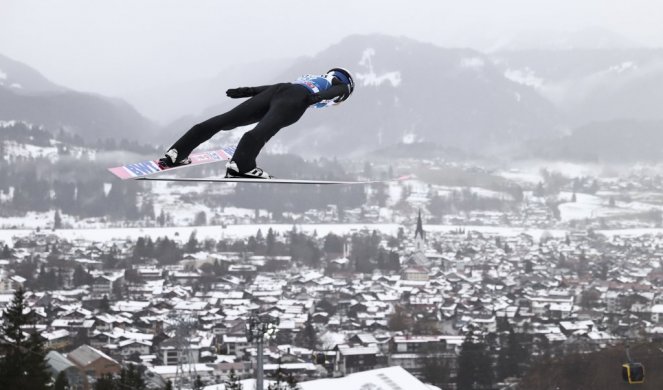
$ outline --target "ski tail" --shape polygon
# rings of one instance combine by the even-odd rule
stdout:
[[[179,169],[216,162],[230,160],[235,151],[235,146],[229,146],[221,149],[190,154],[191,163],[189,164],[172,167],[162,167],[158,164],[158,160],[149,160],[108,168],[111,173],[117,177],[123,180],[144,178],[161,172]]]

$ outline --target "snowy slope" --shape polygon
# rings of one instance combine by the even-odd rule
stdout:
[[[558,119],[556,109],[532,88],[509,80],[497,66],[484,54],[468,49],[447,49],[405,38],[380,35],[357,35],[348,37],[312,57],[299,58],[296,63],[271,77],[267,83],[292,81],[301,74],[322,73],[335,66],[350,68],[356,79],[357,89],[348,101],[333,108],[309,110],[298,123],[282,131],[270,142],[269,147],[277,145],[288,151],[309,156],[326,155],[345,156],[383,148],[402,142],[411,143],[421,141],[477,152],[483,148],[506,144],[553,132]],[[168,129],[174,138],[194,124],[233,107],[238,102],[226,100],[206,111],[201,115],[178,122]],[[262,78],[256,82],[265,83]]]
[[[509,79],[523,85],[531,86],[565,113],[570,124],[574,126],[583,124],[590,121],[599,121],[623,118],[646,119],[663,119],[663,114],[659,108],[658,102],[663,98],[663,49],[617,49],[613,48],[591,49],[582,49],[572,48],[564,50],[529,50],[507,51],[492,53],[491,57]]]

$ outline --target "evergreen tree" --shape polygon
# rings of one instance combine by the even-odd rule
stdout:
[[[162,228],[166,223],[168,218],[167,217],[163,209],[162,208],[159,215],[157,218],[157,222]]]
[[[193,385],[193,389],[195,390],[199,390],[203,389],[204,385],[203,380],[202,382],[201,378],[199,374],[194,381]]]
[[[62,220],[59,209],[58,211],[57,209],[54,216],[54,222],[53,229],[61,229],[62,227]]]
[[[196,226],[202,226],[207,225],[207,214],[204,212],[206,211],[201,211],[196,214],[193,225]]]
[[[493,382],[492,366],[492,362],[485,343],[479,341],[475,343],[471,332],[467,336],[461,347],[461,352],[458,358],[457,390],[472,390],[477,387],[482,388],[490,388]]]
[[[69,383],[64,371],[61,371],[56,378],[55,382],[53,386],[53,390],[68,390],[69,388]]]
[[[224,383],[225,387],[226,390],[243,390],[243,387],[234,369],[231,369],[228,378]]]
[[[274,254],[275,244],[276,242],[275,235],[271,227],[270,227],[267,234],[266,241],[266,254],[267,256],[272,255]]]
[[[166,237],[158,239],[155,245],[154,252],[154,257],[159,260],[160,263],[164,265],[169,265],[177,263],[181,258],[181,248],[179,248],[176,242],[170,240]]]
[[[507,341],[507,345],[501,348],[498,355],[497,366],[497,380],[503,380],[509,377],[515,377],[519,375],[518,360],[520,356],[520,347],[516,335],[513,331],[510,330]]]
[[[301,389],[296,378],[293,374],[294,373],[288,373],[286,380],[287,389],[290,390],[299,390]]]
[[[412,323],[410,318],[408,314],[402,306],[398,305],[394,308],[394,312],[389,316],[388,323],[389,330],[394,331],[405,331],[409,330]]]
[[[0,255],[0,259],[10,259],[12,255],[12,253],[7,244],[5,244],[3,248],[2,252]]]
[[[341,237],[330,232],[325,237],[323,247],[323,251],[326,253],[343,253],[343,240]]]
[[[146,250],[146,241],[144,237],[139,237],[136,242],[136,244],[133,251],[133,259],[136,260],[140,259],[145,256]]]
[[[472,335],[468,334],[461,347],[461,351],[458,358],[458,369],[456,381],[456,385],[459,390],[473,390],[474,386],[475,378],[477,371],[476,365],[474,360],[475,352],[475,345],[472,339]]]
[[[164,388],[164,390],[173,390],[173,385],[171,380],[169,379],[168,379]],[[230,388],[226,387],[227,390],[231,390]],[[241,389],[242,388],[238,389],[241,390]]]
[[[36,286],[40,289],[47,290],[55,290],[59,287],[58,284],[58,279],[54,269],[51,268],[50,270],[46,271],[44,266],[42,265],[40,269],[40,272],[37,278],[37,282]]]
[[[154,250],[155,248],[154,243],[151,238],[152,237],[148,237],[146,241],[145,248],[145,257],[152,258],[154,257]]]
[[[25,295],[23,289],[18,289],[15,293],[12,303],[5,310],[3,314],[3,322],[0,328],[0,338],[5,348],[5,354],[0,360],[0,389],[31,389],[40,390],[49,388],[50,376],[46,371],[45,354],[41,337],[34,330],[27,338],[24,331],[34,324],[33,314],[26,314]]]
[[[287,373],[281,368],[280,361],[279,365],[276,371],[271,378],[275,381],[268,386],[267,390],[299,390],[300,387],[296,378],[292,373]]]
[[[299,345],[312,350],[315,350],[317,346],[317,334],[312,322],[310,313],[304,325],[304,328],[300,332],[297,337]]]
[[[198,243],[197,239],[196,238],[196,230],[193,230],[185,247],[185,252],[189,253],[193,253],[197,251]]]
[[[93,281],[93,277],[84,269],[82,265],[78,264],[74,270],[73,279],[73,284],[77,287],[83,285],[90,285]]]
[[[110,306],[108,297],[105,294],[100,301],[99,306],[99,310],[104,313],[108,313],[110,310]]]
[[[107,374],[97,379],[97,380],[94,384],[93,389],[96,390],[117,390],[116,381],[117,380],[113,378],[111,374]]]
[[[119,379],[117,381],[119,389],[146,390],[146,385],[141,372],[136,365],[130,364],[128,367],[121,370]]]
[[[426,382],[432,384],[441,388],[449,382],[450,376],[450,370],[448,366],[443,359],[436,357],[430,357],[425,359],[423,364],[422,371],[422,375]]]

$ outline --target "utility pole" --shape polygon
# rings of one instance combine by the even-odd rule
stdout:
[[[175,380],[173,383],[178,390],[182,390],[183,382],[193,382],[197,374],[195,366],[193,363],[193,352],[190,345],[191,338],[195,332],[196,326],[196,320],[189,315],[173,315],[174,323],[171,328],[174,333],[174,337],[177,353],[177,364]],[[187,364],[187,369],[183,368],[185,363]]]
[[[264,341],[273,338],[276,333],[279,322],[278,318],[274,319],[267,317],[261,318],[257,316],[252,316],[247,319],[246,326],[247,342],[255,342],[257,349],[256,380],[256,390],[264,390],[263,352],[264,346]]]

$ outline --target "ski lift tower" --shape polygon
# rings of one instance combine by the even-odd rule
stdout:
[[[267,317],[261,318],[257,316],[250,316],[246,323],[246,329],[247,341],[250,343],[255,343],[257,348],[256,382],[256,390],[264,390],[263,352],[264,346],[264,341],[273,338],[276,333],[279,322],[278,318],[274,319]]]

